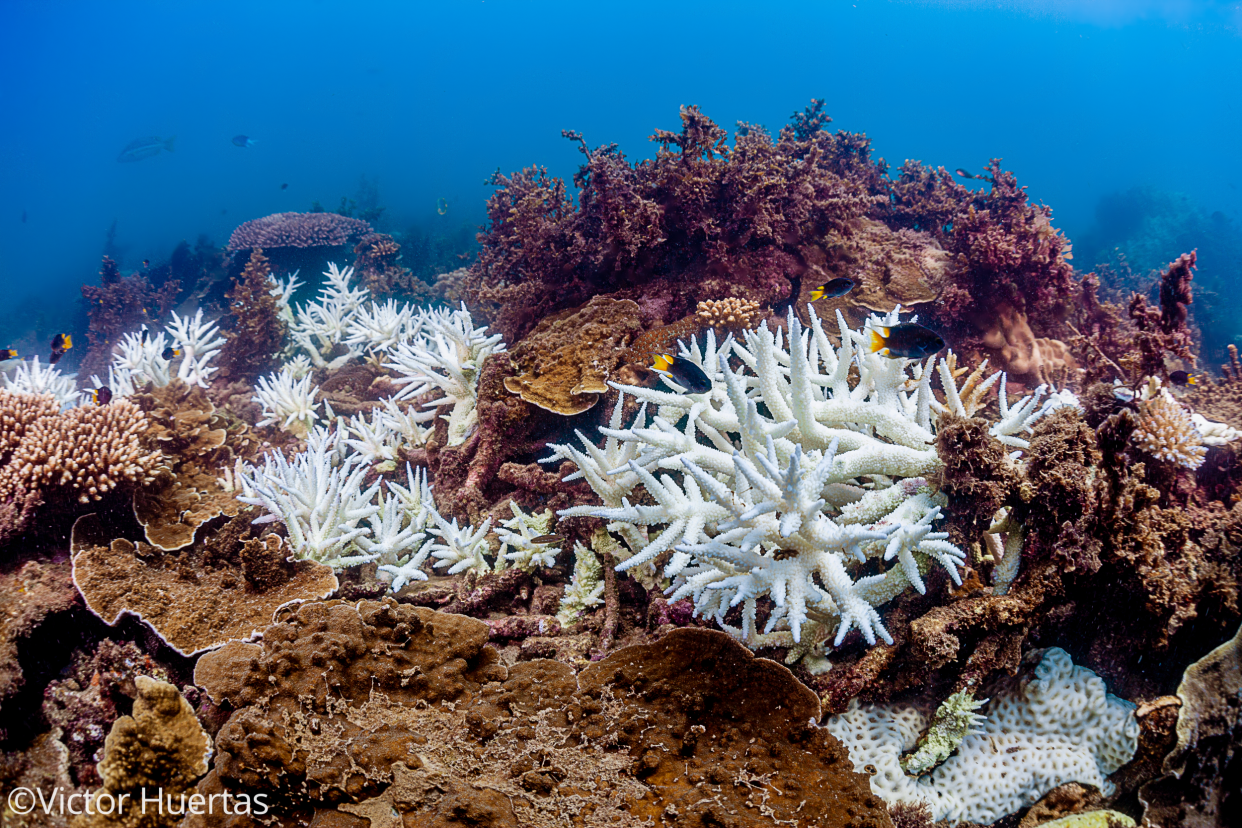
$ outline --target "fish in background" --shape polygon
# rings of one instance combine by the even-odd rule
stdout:
[[[253,147],[255,143],[255,140],[243,134],[239,134],[232,138],[232,143],[236,146],[243,148]]]
[[[71,335],[66,333],[56,335],[51,343],[51,351],[49,359],[49,363],[53,365],[57,364],[63,355],[73,348]]]
[[[847,294],[856,286],[856,282],[846,277],[837,277],[813,289],[811,293],[811,301],[817,301],[824,298],[835,298],[843,296]]]
[[[18,353],[15,349],[9,348],[4,349],[0,349],[0,362],[6,361],[20,358]]]
[[[116,160],[123,163],[138,161],[153,157],[165,150],[169,152],[174,151],[175,135],[167,139],[152,136],[136,139],[126,146]]]

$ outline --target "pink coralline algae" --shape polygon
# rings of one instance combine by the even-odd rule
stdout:
[[[283,212],[245,222],[233,231],[227,248],[231,251],[250,249],[258,247],[266,249],[289,247],[300,248],[341,246],[374,232],[367,222],[333,213],[320,212],[314,213]]]

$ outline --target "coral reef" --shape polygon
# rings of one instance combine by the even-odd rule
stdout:
[[[115,262],[105,255],[100,272],[100,286],[82,285],[81,292],[86,305],[89,324],[87,335],[89,345],[80,363],[80,371],[85,375],[95,372],[101,372],[111,359],[113,350],[125,332],[137,329],[143,323],[153,323],[165,317],[174,305],[180,290],[179,281],[169,280],[157,290],[143,274],[122,276]]]
[[[19,646],[48,619],[67,612],[77,605],[78,597],[68,577],[68,565],[63,563],[48,564],[29,560],[16,571],[0,574],[0,712],[4,711],[4,703],[25,685]],[[8,724],[0,727],[0,740],[7,738],[9,728]]]

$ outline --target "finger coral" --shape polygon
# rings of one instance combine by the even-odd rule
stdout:
[[[105,406],[89,406],[70,409],[58,415],[40,418],[30,424],[0,474],[0,501],[20,487],[43,492],[45,497],[56,491],[65,492],[84,504],[101,498],[119,485],[150,483],[161,458],[160,451],[143,448],[140,438],[149,426],[142,410],[130,401],[122,399]]]
[[[1133,435],[1136,444],[1144,451],[1161,461],[1181,466],[1193,470],[1202,465],[1207,450],[1203,443],[1203,438],[1195,424],[1190,411],[1172,397],[1165,388],[1159,394],[1141,403],[1138,426]]]
[[[715,328],[721,335],[728,331],[740,332],[754,327],[765,315],[757,301],[735,297],[730,297],[723,299],[709,299],[700,301],[696,307],[696,313],[702,325]]]

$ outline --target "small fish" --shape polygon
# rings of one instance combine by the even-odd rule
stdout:
[[[870,352],[893,358],[921,359],[937,352],[945,347],[945,342],[939,335],[927,328],[916,323],[907,322],[891,326],[870,329]]]
[[[1183,370],[1178,370],[1170,373],[1168,376],[1169,381],[1174,385],[1181,387],[1188,385],[1194,385],[1198,384],[1198,377]]]
[[[959,176],[968,179],[975,179],[978,177],[963,169],[959,168],[954,171]]]
[[[163,350],[161,355],[163,359],[171,361],[175,357],[181,356],[182,352],[180,349],[175,349],[170,346]]]
[[[113,394],[108,386],[103,386],[90,392],[93,400],[96,405],[106,405],[111,401]]]
[[[149,259],[146,259],[142,260],[142,265],[143,269],[146,269],[150,267],[150,261]]]
[[[665,375],[684,388],[691,394],[698,394],[707,392],[712,389],[712,382],[700,367],[686,359],[666,354],[659,354],[654,357],[652,368]]]
[[[243,148],[248,148],[254,146],[255,140],[243,134],[239,134],[232,138],[232,143],[236,146]]]
[[[831,280],[818,287],[813,289],[811,293],[811,301],[817,301],[824,298],[835,298],[846,295],[856,286],[856,282],[846,277],[839,277]]]
[[[285,190],[289,187],[288,183],[283,183],[279,186],[281,190]]]
[[[121,162],[133,162],[156,156],[165,150],[169,152],[174,151],[175,135],[165,140],[155,136],[151,136],[134,140],[123,149],[116,161]]]
[[[4,361],[18,358],[19,356],[17,350],[9,348],[11,349],[0,349],[0,361]]]
[[[73,347],[72,342],[71,335],[62,333],[57,335],[52,341],[51,346],[51,353],[49,357],[49,363],[53,365],[57,364],[63,355]]]
[[[441,215],[445,215],[448,211],[449,204],[446,199],[441,196],[437,201],[437,212]]]
[[[558,543],[564,541],[565,537],[555,534],[545,534],[531,539],[531,543],[540,545]]]

